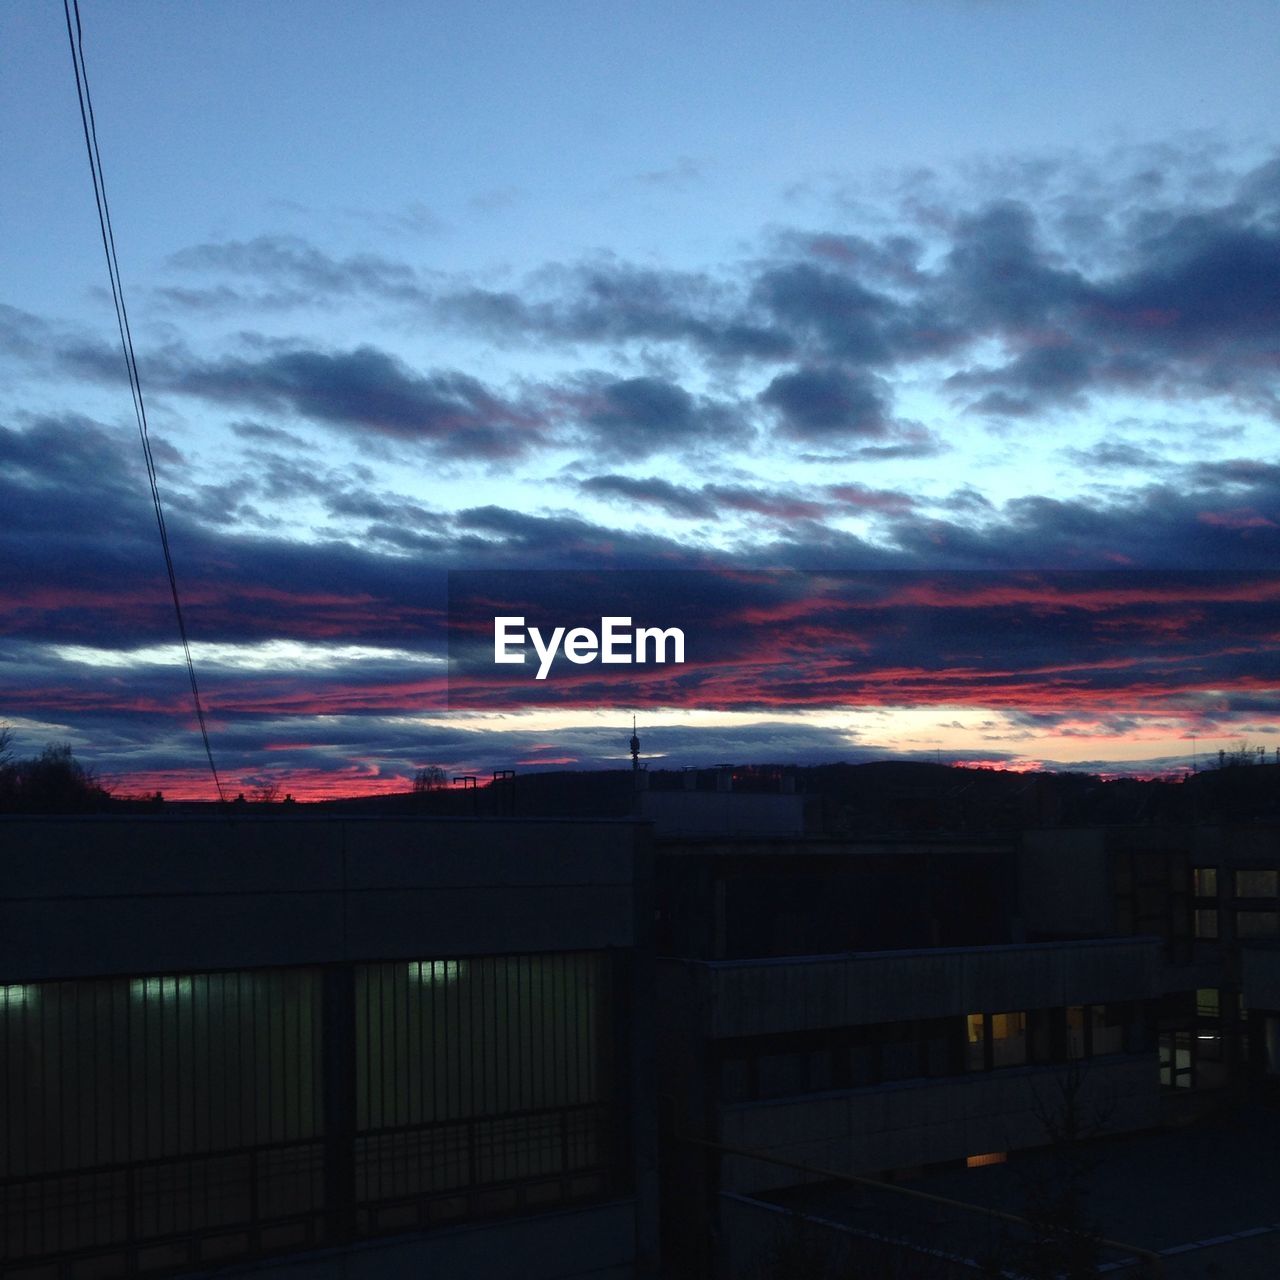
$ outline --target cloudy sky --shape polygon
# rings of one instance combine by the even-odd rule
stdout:
[[[232,790],[273,780],[299,796],[396,788],[427,762],[458,771],[619,762],[636,709],[654,763],[919,757],[1162,772],[1240,740],[1280,747],[1280,453],[1276,446],[1280,352],[1280,24],[1272,0],[884,0],[745,3],[191,4],[82,2],[85,56],[159,479],[217,763]],[[119,790],[209,795],[109,297],[61,7],[47,2],[0,11],[0,601],[0,716],[24,753],[67,740]],[[592,575],[563,598],[600,612],[681,610],[707,633],[689,672],[618,687],[577,679],[532,697],[527,683],[448,702],[446,572],[509,569],[554,594],[558,571]]]

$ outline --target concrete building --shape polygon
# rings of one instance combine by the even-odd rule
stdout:
[[[977,1170],[1058,1142],[1064,1121],[1091,1138],[1152,1132],[1274,1093],[1280,1082],[1280,826],[1253,824],[1046,828],[987,838],[667,838],[657,845],[660,1086],[665,1127],[664,1228],[683,1275],[743,1275],[754,1219],[829,1174],[899,1183],[965,1166]]]
[[[667,1134],[664,1170],[664,1226],[677,1275],[734,1274],[718,1247],[741,1230],[742,1199],[821,1179],[823,1171],[894,1179],[931,1165],[1002,1160],[1012,1151],[1040,1146],[1064,1106],[1096,1118],[1099,1133],[1152,1128],[1161,1118],[1155,1037],[1161,990],[1162,941],[1139,936],[1030,939],[1020,891],[1021,850],[1017,839],[933,839],[915,840],[664,841],[659,845],[659,1085]]]
[[[200,1272],[225,1265],[303,1276],[589,1277],[610,1280],[655,1274],[657,1244],[652,1012],[650,855],[645,830],[631,823],[310,818],[300,815],[0,820],[0,1267],[10,1280]]]
[[[255,1271],[312,1276],[591,1277],[735,1277],[749,1273],[755,1243],[831,1174],[899,1185],[935,1182],[965,1200],[963,1177],[1048,1150],[1067,1121],[1090,1138],[1143,1134],[1280,1086],[1280,826],[1055,827],[989,836],[853,839],[812,834],[800,796],[741,795],[720,784],[653,793],[646,820],[475,819],[291,814],[0,819],[0,1271],[24,1280]],[[894,1208],[920,1237],[920,1214]]]

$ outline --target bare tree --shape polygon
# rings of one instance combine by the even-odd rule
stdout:
[[[414,777],[412,788],[415,794],[421,794],[431,791],[444,789],[446,785],[446,774],[442,767],[435,765],[427,765],[418,769]]]
[[[1115,1105],[1106,1099],[1090,1106],[1085,1100],[1087,1069],[1081,1059],[1073,1058],[1056,1078],[1053,1097],[1036,1096],[1035,1111],[1048,1143],[1042,1158],[1021,1178],[1024,1201],[1022,1212],[1033,1233],[1016,1247],[1016,1269],[1030,1280],[1092,1280],[1099,1276],[1104,1235],[1089,1211],[1089,1195],[1100,1151],[1092,1142],[1105,1130]]]

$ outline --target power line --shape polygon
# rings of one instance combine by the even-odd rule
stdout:
[[[82,123],[91,172],[103,246],[107,262],[114,306],[161,544],[200,733],[219,800],[224,801],[225,797],[214,760],[182,609],[149,436],[146,412],[119,270],[83,50],[83,36],[78,0],[63,0]]]

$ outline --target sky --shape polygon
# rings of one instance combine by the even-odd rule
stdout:
[[[1280,24],[1272,0],[877,0],[693,6],[670,3],[192,4],[82,2],[84,53],[162,500],[215,759],[230,791],[273,785],[300,797],[400,789],[427,763],[458,773],[623,764],[634,712],[651,765],[915,758],[1111,772],[1175,773],[1240,742],[1280,749],[1280,459],[1275,442],[1280,361]],[[65,741],[118,792],[210,796],[109,295],[61,5],[46,2],[0,9],[0,717],[22,755]],[[542,609],[690,620],[690,667],[609,684],[581,672],[541,690],[522,680],[449,688],[449,572],[500,571]]]

